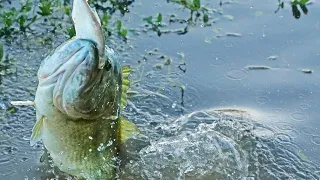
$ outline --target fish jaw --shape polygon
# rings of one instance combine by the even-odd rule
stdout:
[[[103,68],[105,64],[104,58],[105,48],[105,40],[104,36],[99,17],[96,12],[92,9],[91,8],[88,3],[87,0],[74,0],[73,4],[72,17],[74,23],[76,34],[76,38],[83,39],[87,39],[92,41],[96,43],[99,53],[99,69]]]

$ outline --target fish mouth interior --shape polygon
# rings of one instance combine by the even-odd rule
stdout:
[[[38,73],[39,83],[43,86],[51,85],[52,84],[57,83],[59,78],[63,76],[70,76],[74,73],[71,72],[76,72],[77,68],[88,59],[88,56],[92,56],[94,60],[98,55],[97,49],[95,43],[89,40],[79,39],[75,39],[77,40],[72,40],[60,46],[52,55],[45,59],[40,68]],[[89,59],[90,63],[96,63],[91,60],[93,59]],[[90,71],[86,71],[86,73],[90,73]],[[88,76],[88,74],[85,75]],[[68,77],[63,77],[66,78]]]

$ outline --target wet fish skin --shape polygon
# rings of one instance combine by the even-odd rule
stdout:
[[[113,55],[108,56],[106,62],[109,64],[102,69],[98,69],[98,52],[94,43],[88,40],[78,39],[74,39],[61,46],[52,55],[45,59],[39,69],[38,73],[39,83],[35,98],[36,110],[36,114],[38,121],[42,121],[42,129],[41,138],[45,147],[48,151],[53,160],[55,165],[61,170],[77,177],[82,177],[88,179],[112,179],[116,175],[115,167],[117,162],[118,150],[118,121],[121,92],[121,83],[122,85],[120,65],[116,60],[109,58]],[[54,64],[58,68],[55,71]]]

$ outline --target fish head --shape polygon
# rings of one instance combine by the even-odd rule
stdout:
[[[121,85],[122,81],[121,76],[121,67],[119,63],[115,58],[114,53],[111,49],[105,48],[105,65],[102,70],[99,67],[99,54],[97,44],[91,40],[74,38],[60,46],[43,61],[38,72],[38,77],[39,83],[36,96],[36,102],[37,110],[43,111],[43,114],[54,106],[58,110],[72,119],[94,119],[106,116],[117,116],[119,112],[119,106],[121,95]]]
[[[87,39],[93,41],[97,44],[97,48],[99,53],[100,59],[99,64],[99,68],[102,68],[104,66],[104,62],[105,44],[105,39],[101,25],[101,22],[99,17],[96,11],[90,7],[87,1],[88,0],[74,0],[73,2],[72,17],[76,33],[76,38],[83,39]]]

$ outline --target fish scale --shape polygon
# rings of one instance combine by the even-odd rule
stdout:
[[[89,180],[104,179],[114,179],[116,176],[116,168],[120,143],[123,143],[133,135],[139,132],[135,125],[121,117],[119,117],[121,109],[125,108],[127,95],[125,94],[129,87],[129,81],[128,77],[131,71],[130,67],[126,66],[122,67],[118,58],[112,49],[104,45],[104,39],[98,15],[92,10],[85,0],[75,0],[72,14],[76,30],[76,36],[61,45],[46,58],[42,62],[38,72],[38,78],[39,82],[35,98],[36,115],[37,119],[30,140],[30,144],[32,145],[41,140],[52,159],[54,164],[62,171],[78,178],[84,178]],[[98,149],[101,143],[105,147]]]

